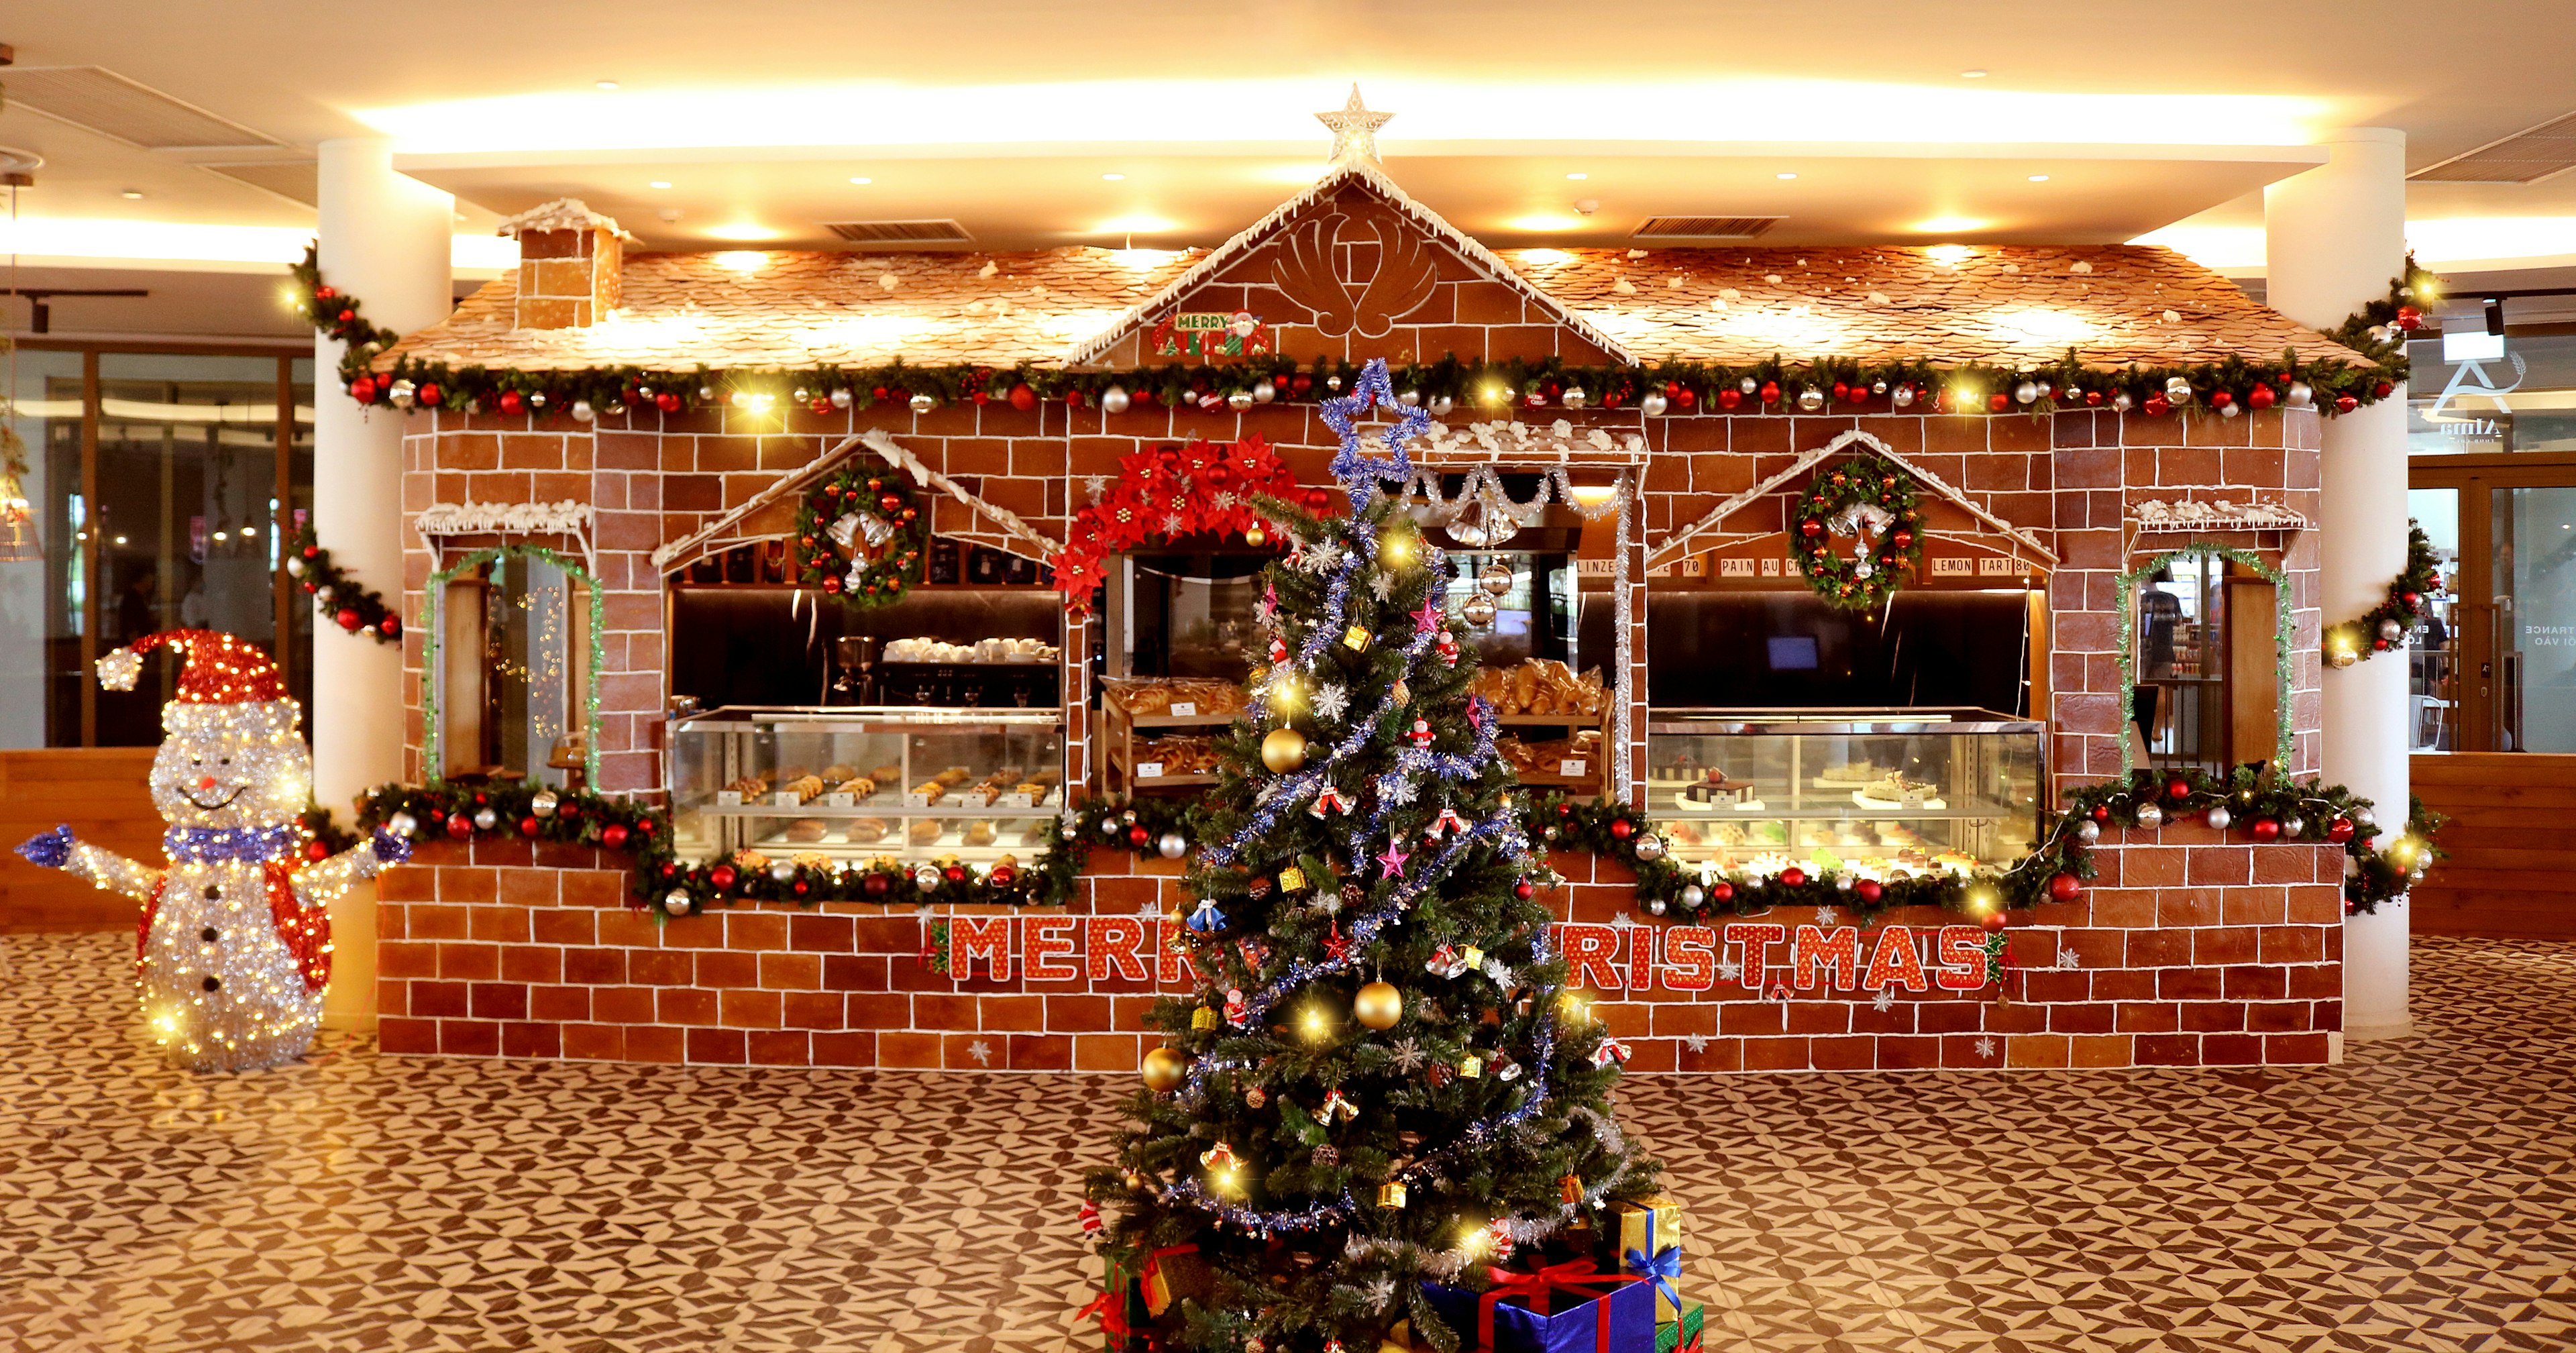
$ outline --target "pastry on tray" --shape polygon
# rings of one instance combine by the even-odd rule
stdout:
[[[810,844],[824,841],[828,833],[827,823],[819,819],[808,818],[793,821],[782,832],[783,839],[791,843]]]
[[[935,819],[914,819],[909,825],[907,832],[907,843],[916,846],[927,845],[937,841],[943,833],[943,824]]]
[[[1730,779],[1722,769],[1710,768],[1699,780],[1682,791],[1685,797],[1695,802],[1705,803],[1730,801],[1740,792],[1752,789],[1752,782]]]
[[[837,784],[833,792],[848,794],[859,800],[863,800],[876,794],[879,788],[878,781],[868,777],[851,777],[843,780]]]
[[[969,823],[964,832],[963,837],[964,844],[971,847],[978,847],[991,845],[998,839],[999,831],[997,823],[989,820],[977,820]]]
[[[857,774],[855,767],[845,764],[835,764],[825,768],[820,774],[824,780],[836,783],[855,778]]]
[[[824,782],[820,777],[808,774],[783,784],[779,787],[779,792],[792,793],[797,796],[800,803],[810,801],[824,792]]]
[[[902,770],[899,765],[890,763],[875,767],[867,772],[866,778],[882,783],[897,782],[902,778]]]
[[[847,844],[858,845],[869,844],[882,840],[888,833],[888,823],[883,819],[870,817],[851,820],[844,833],[843,839]]]
[[[923,797],[927,804],[936,805],[947,795],[948,785],[942,781],[934,779],[913,786],[911,793]]]

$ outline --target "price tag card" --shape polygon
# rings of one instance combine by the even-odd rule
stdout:
[[[1900,802],[1902,806],[1910,808],[1922,808],[1932,792],[1924,787],[1908,787],[1901,793]]]
[[[1026,809],[1036,807],[1031,795],[1024,793],[1010,793],[1002,796],[1000,806],[1007,808]]]
[[[1136,768],[1136,774],[1138,778],[1158,778],[1164,774],[1164,764],[1158,761],[1139,763]]]
[[[850,808],[855,806],[855,796],[849,793],[833,792],[823,796],[822,802],[824,806],[834,808]]]
[[[912,792],[907,792],[905,796],[905,803],[907,807],[924,808],[932,806],[932,797],[926,793]]]
[[[1174,702],[1169,707],[1169,714],[1174,717],[1196,717],[1199,712],[1197,705],[1193,702]]]
[[[777,791],[772,793],[769,801],[773,806],[794,807],[802,806],[804,801],[802,795],[794,791]]]
[[[1587,760],[1582,758],[1561,759],[1558,764],[1559,773],[1566,776],[1580,776],[1586,774]]]
[[[717,806],[726,807],[737,807],[742,805],[743,795],[741,791],[735,790],[718,790],[715,796],[715,802]]]

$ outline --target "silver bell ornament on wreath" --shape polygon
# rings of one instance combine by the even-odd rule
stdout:
[[[908,406],[914,414],[926,414],[937,406],[937,398],[925,392],[913,394],[908,401]]]
[[[1460,615],[1469,625],[1481,629],[1493,624],[1498,614],[1498,606],[1489,596],[1477,595],[1470,597],[1461,604]]]
[[[1637,859],[1650,862],[1661,858],[1665,853],[1665,845],[1659,836],[1653,833],[1646,833],[1638,836],[1632,846]]]
[[[1485,592],[1497,598],[1509,592],[1514,585],[1515,573],[1509,566],[1498,561],[1487,563],[1478,576],[1478,585]]]
[[[1179,859],[1188,851],[1188,840],[1179,832],[1164,832],[1159,838],[1157,844],[1158,855],[1166,859]]]

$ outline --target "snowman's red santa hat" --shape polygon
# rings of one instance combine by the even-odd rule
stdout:
[[[165,708],[164,725],[175,730],[182,714],[189,706],[216,706],[292,727],[299,713],[268,655],[259,646],[229,633],[202,629],[185,629],[155,633],[97,659],[96,668],[101,686],[109,690],[130,691],[136,686],[145,653],[162,648],[176,649],[185,657],[174,700]]]

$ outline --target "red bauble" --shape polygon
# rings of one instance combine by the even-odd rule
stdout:
[[[1608,830],[1614,839],[1625,841],[1631,837],[1635,829],[1632,821],[1622,818],[1615,818],[1610,822]]]
[[[1717,400],[1721,409],[1730,411],[1739,407],[1742,401],[1742,395],[1738,390],[1731,388],[1719,390]]]
[[[435,383],[423,383],[417,389],[416,396],[418,403],[425,407],[435,407],[443,401],[443,389]]]
[[[2401,330],[2412,331],[2420,327],[2423,321],[2422,311],[2418,307],[2411,305],[2400,305],[2396,311],[2395,324]]]
[[[738,876],[734,868],[728,864],[718,864],[709,872],[709,882],[719,891],[730,889],[736,881]]]
[[[2048,884],[2049,896],[2057,902],[2073,902],[2083,894],[2083,882],[2072,872],[2061,872],[2052,876]]]
[[[398,617],[388,615],[378,626],[379,631],[388,639],[400,639],[402,632],[402,624]]]
[[[2104,401],[2103,393],[2099,390],[2086,391],[2084,401],[2088,407],[2099,407]]]
[[[967,872],[962,865],[949,865],[942,872],[942,877],[951,884],[961,884],[966,880]]]
[[[2163,394],[2155,394],[2149,396],[2141,405],[2144,412],[2151,416],[2163,416],[2171,411],[2172,406]]]
[[[361,617],[357,609],[344,607],[337,612],[334,618],[337,624],[346,631],[354,632],[360,627]]]
[[[2257,384],[2249,391],[2246,401],[2249,407],[2258,410],[2268,409],[2275,404],[2277,397],[2272,387],[2267,384]]]
[[[1570,803],[1561,802],[1556,806],[1560,818],[1570,818],[1573,813],[1573,807]]]
[[[2374,393],[2376,397],[2384,399],[2390,396],[2394,389],[2393,383],[2382,381],[2374,385]]]
[[[2420,606],[2421,598],[2417,592],[2408,591],[2400,594],[2400,603],[2410,610],[2416,609]]]
[[[320,552],[318,546],[305,546],[301,551],[302,557],[309,561],[317,558]]]
[[[887,894],[891,886],[889,878],[886,874],[879,872],[871,872],[862,877],[860,887],[863,896],[870,898],[879,898]]]
[[[2235,402],[2232,393],[2222,389],[2213,392],[2209,398],[2209,402],[2213,408],[2224,409],[2232,406]]]
[[[1794,887],[1801,886],[1807,882],[1807,876],[1803,869],[1793,865],[1783,870],[1778,876],[1779,882],[1785,886]]]
[[[2331,821],[2327,829],[2327,839],[2336,844],[2348,843],[2354,836],[2357,830],[2356,824],[2349,818],[2338,817]]]
[[[1799,527],[1800,535],[1812,539],[1821,536],[1824,528],[1820,521],[1810,519],[1801,522]]]
[[[1776,382],[1765,382],[1760,387],[1758,393],[1760,401],[1766,405],[1777,401],[1780,396],[1780,388]]]
[[[1989,397],[1987,403],[1990,412],[2000,413],[2005,412],[2010,408],[2011,401],[2009,395],[2001,392],[1997,392]]]
[[[524,410],[525,402],[522,396],[516,391],[503,391],[498,398],[498,408],[503,415],[517,415]]]
[[[897,513],[903,507],[903,500],[899,495],[889,492],[880,495],[877,501],[878,505],[882,512],[889,514]]]
[[[1836,400],[1845,400],[1850,397],[1851,389],[1846,382],[1836,381],[1831,388],[1832,398]]]
[[[518,825],[519,829],[524,836],[534,838],[538,833],[541,826],[540,820],[534,816],[528,816],[522,818]]]
[[[1733,898],[1735,890],[1731,882],[1721,880],[1711,884],[1707,890],[1709,898],[1716,903],[1725,903]]]
[[[338,294],[335,288],[328,285],[322,285],[315,289],[314,294],[317,299],[327,300],[336,298]]]
[[[1126,834],[1131,846],[1140,849],[1144,848],[1151,839],[1150,833],[1140,824],[1130,826]]]
[[[801,896],[807,895],[810,890],[809,883],[800,877],[794,883],[791,890],[794,895]]]
[[[1025,411],[1034,409],[1038,401],[1037,396],[1033,388],[1023,382],[1013,386],[1008,395],[1009,402],[1014,409]]]
[[[327,858],[330,852],[327,844],[319,840],[314,840],[306,843],[302,853],[308,860],[317,862]]]
[[[990,873],[990,881],[996,888],[1006,888],[1011,886],[1017,874],[1014,866],[1007,864],[997,864]]]
[[[1513,888],[1514,896],[1520,900],[1530,900],[1534,895],[1536,890],[1534,884],[1524,879],[1517,882]]]
[[[1884,894],[1884,886],[1877,880],[1863,878],[1855,882],[1853,892],[1865,903],[1877,903]]]
[[[469,816],[461,813],[449,817],[445,824],[445,829],[452,839],[465,840],[473,834],[474,826]]]
[[[828,414],[833,409],[827,397],[817,396],[809,400],[809,411],[815,414]]]
[[[2282,832],[2282,823],[2276,818],[2264,816],[2255,818],[2248,828],[2252,836],[2257,842],[2272,842],[2278,840]]]
[[[2005,914],[1999,910],[1985,916],[1982,922],[1985,928],[1991,931],[1999,931],[2005,928],[2007,921]]]
[[[1900,529],[1891,533],[1889,538],[1892,545],[1899,550],[1910,548],[1914,541],[1914,535],[1910,530]]]
[[[352,399],[362,404],[372,403],[376,392],[376,384],[371,377],[362,376],[351,382],[348,392]]]
[[[630,832],[623,824],[611,823],[602,828],[600,835],[600,841],[602,845],[612,850],[625,848]]]
[[[2349,414],[2359,407],[2359,400],[2348,393],[2337,397],[2335,401],[2335,407],[2339,413]]]
[[[1674,403],[1679,407],[1686,409],[1693,408],[1697,401],[1697,396],[1695,391],[1692,387],[1682,386],[1677,394],[1671,396]]]
[[[2111,811],[2107,805],[2096,805],[2091,810],[2090,815],[2097,824],[2110,822]]]
[[[1224,489],[1232,480],[1232,469],[1222,462],[1215,462],[1206,467],[1201,476],[1211,488]]]
[[[677,394],[667,391],[655,393],[652,400],[656,408],[665,413],[677,412],[681,406],[681,399]]]
[[[2176,777],[2169,780],[2165,787],[2165,797],[2171,800],[2179,801],[2187,798],[2191,791],[2189,783],[2182,778]]]
[[[1322,512],[1331,503],[1331,493],[1327,490],[1319,487],[1306,490],[1304,496],[1305,505],[1310,512]]]
[[[343,308],[337,312],[337,320],[342,323],[347,323],[352,321],[357,317],[354,308]]]

